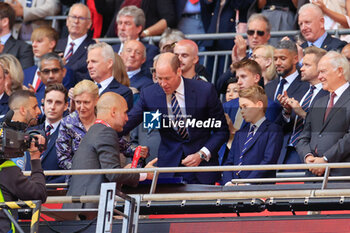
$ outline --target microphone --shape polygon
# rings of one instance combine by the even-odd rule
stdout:
[[[8,126],[10,124],[14,114],[14,111],[13,110],[9,110],[4,117],[4,121],[3,119],[4,124]]]

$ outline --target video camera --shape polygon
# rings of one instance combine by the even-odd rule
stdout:
[[[0,159],[7,159],[19,157],[23,156],[25,151],[26,151],[30,148],[32,140],[35,140],[35,145],[42,153],[46,148],[46,144],[39,144],[36,135],[40,134],[45,136],[42,131],[34,130],[27,130],[28,126],[22,129],[20,129],[11,127],[12,123],[11,120],[14,113],[11,109],[5,116],[3,121],[0,125]]]

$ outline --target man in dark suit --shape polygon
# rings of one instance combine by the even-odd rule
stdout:
[[[350,125],[350,89],[348,81],[350,76],[349,71],[349,63],[345,57],[334,51],[330,51],[326,55],[322,57],[318,64],[319,78],[322,84],[323,89],[329,91],[329,95],[324,96],[315,101],[306,118],[304,128],[301,134],[296,148],[301,160],[308,164],[328,163],[339,162],[350,162],[350,149],[349,151],[350,139],[349,131]],[[330,175],[335,176],[343,176],[349,174],[349,169],[331,169]],[[323,176],[325,169],[321,168],[313,168],[308,170],[308,175]]]
[[[113,169],[122,168],[120,164],[120,153],[118,143],[119,140],[117,132],[121,132],[128,119],[127,112],[128,111],[127,104],[124,98],[118,94],[110,92],[102,95],[97,104],[97,118],[94,125],[91,126],[81,142],[78,149],[73,158],[72,165],[72,169]],[[67,196],[86,195],[100,195],[100,187],[103,182],[117,182],[119,187],[123,184],[133,186],[137,186],[138,182],[146,179],[152,179],[154,173],[145,173],[137,174],[118,174],[86,175],[72,176],[67,194]],[[73,203],[71,204],[65,204],[63,208],[97,208],[96,203]],[[151,167],[157,160],[154,160],[145,167]]]
[[[115,61],[115,57],[114,52],[111,46],[106,43],[102,42],[101,43],[93,44],[88,47],[87,66],[89,74],[93,81],[98,85],[99,89],[99,93],[100,97],[103,93],[110,92],[114,92],[119,94],[124,97],[128,104],[128,108],[131,109],[133,105],[133,100],[132,91],[127,87],[118,82],[113,76],[113,68]]]
[[[307,113],[314,102],[318,99],[330,93],[322,89],[322,84],[318,78],[318,74],[317,67],[318,63],[322,56],[326,54],[325,50],[313,46],[305,49],[304,53],[303,64],[300,70],[301,72],[301,80],[309,83],[309,89],[302,98],[300,102],[293,98],[289,98],[288,95],[281,96],[280,101],[284,108],[284,116],[283,118],[289,126],[292,129],[288,135],[288,139],[287,146],[282,148],[281,155],[278,162],[284,164],[292,164],[301,163],[299,156],[295,148],[301,131],[302,131]],[[290,116],[293,110],[293,117]]]
[[[58,162],[55,143],[58,135],[59,130],[60,122],[63,116],[64,111],[66,111],[68,107],[68,92],[66,88],[60,83],[56,83],[48,86],[45,90],[44,105],[43,105],[45,116],[45,122],[34,128],[44,131],[46,135],[47,147],[45,151],[40,155],[42,167],[45,170],[63,170],[58,166]],[[65,182],[65,175],[61,176],[46,176],[46,183],[61,183]],[[30,163],[30,159],[27,153],[26,170],[31,170]]]
[[[3,118],[9,110],[8,102],[9,96],[6,94],[5,89],[5,76],[4,71],[1,65],[0,67],[0,121],[4,120],[3,119]]]
[[[79,3],[73,5],[70,9],[66,23],[69,33],[68,38],[60,39],[57,44],[56,50],[63,52],[67,67],[73,70],[75,75],[76,83],[84,79],[89,79],[89,74],[88,74],[86,61],[87,57],[87,49],[90,44],[94,44],[96,42],[86,34],[91,26],[91,15],[90,11],[86,5]]]
[[[300,29],[301,33],[306,40],[300,47],[305,48],[312,45],[329,51],[331,50],[340,51],[347,43],[331,36],[325,31],[324,22],[324,18],[322,10],[316,5],[311,3],[309,3],[302,6],[299,10],[298,22]]]
[[[306,82],[301,81],[300,75],[296,68],[296,64],[298,63],[297,48],[294,42],[288,40],[284,40],[279,42],[275,49],[274,56],[275,64],[277,73],[279,76],[279,78],[274,79],[265,86],[265,90],[268,97],[269,98],[278,102],[277,96],[286,92],[287,92],[288,96],[300,101],[300,100],[308,89],[310,85]]]
[[[127,40],[138,40],[140,35],[142,31],[145,27],[145,16],[143,10],[135,6],[128,6],[123,8],[118,12],[117,19],[118,36],[121,41],[122,42],[114,45],[113,46],[114,51],[121,55],[124,44]],[[146,60],[142,66],[141,70],[151,79],[151,74],[148,73],[149,69],[153,64],[153,59],[159,52],[158,47],[147,43],[143,43],[146,48]]]
[[[0,50],[1,53],[8,53],[13,55],[19,60],[21,64],[23,69],[33,66],[34,62],[32,50],[31,46],[23,41],[14,39],[11,34],[12,28],[15,22],[16,16],[15,12],[12,7],[8,4],[0,1],[0,18],[2,19],[0,23],[0,43],[1,41]]]
[[[159,149],[158,162],[158,167],[172,167],[185,166],[189,167],[218,165],[218,157],[217,153],[220,147],[228,138],[228,129],[222,106],[217,96],[214,86],[206,82],[195,80],[182,78],[180,64],[178,57],[171,53],[162,53],[156,63],[156,75],[159,83],[145,88],[140,95],[140,99],[129,113],[129,120],[124,129],[124,134],[129,132],[143,121],[144,113],[151,112],[154,120],[158,119],[161,142]],[[186,182],[191,183],[214,184],[220,177],[220,173],[208,172],[203,173],[176,173],[176,176],[182,176]],[[152,120],[144,128],[152,128],[151,125],[156,122]],[[200,125],[205,121],[212,122],[209,126]],[[187,124],[189,121],[196,122],[195,124]],[[174,174],[168,174],[168,176],[174,176]]]
[[[66,89],[68,90],[73,87],[74,87],[75,83],[73,79],[73,74],[72,70],[65,68],[63,61],[61,57],[55,53],[48,53],[40,57],[38,64],[38,68],[34,66],[24,70],[24,80],[23,84],[28,87],[35,90],[35,94],[37,98],[39,105],[41,104],[44,97],[45,92],[45,88],[50,84],[59,83],[63,84]],[[33,80],[35,76],[35,72],[37,72],[38,79],[40,82],[36,87],[32,86]]]
[[[130,80],[130,87],[132,88],[134,96],[140,92],[143,88],[153,84],[153,81],[147,77],[145,73],[141,70],[142,65],[146,60],[146,50],[144,44],[139,41],[135,40],[131,40],[124,43],[123,49],[121,55],[121,57],[125,65],[128,76]]]

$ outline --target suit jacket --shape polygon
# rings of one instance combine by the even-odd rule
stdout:
[[[265,120],[260,126],[247,146],[247,149],[243,152],[242,165],[256,165],[275,164],[279,156],[283,141],[283,135],[281,126],[278,125]],[[250,124],[246,124],[242,129],[236,132],[234,140],[230,151],[227,159],[224,165],[239,165],[239,157],[241,156],[247,137],[250,128]],[[275,177],[275,171],[272,170],[268,171],[255,170],[257,171],[241,171],[238,175],[236,171],[231,171],[223,172],[223,182],[226,183],[232,179],[245,178],[262,178]]]
[[[330,96],[331,95],[324,96],[315,101],[306,118],[306,121],[298,143],[296,147],[298,153],[302,161],[304,161],[304,156],[311,152],[315,156],[321,157],[326,156],[326,157],[330,163],[337,162],[350,162],[350,135],[349,131],[350,125],[350,86],[342,94],[331,110],[325,122],[324,121],[324,117]],[[331,175],[348,175],[350,171],[347,169],[331,169]]]
[[[218,157],[217,153],[222,144],[228,139],[228,127],[224,115],[223,109],[213,85],[209,83],[198,80],[187,79],[183,79],[184,85],[185,95],[186,115],[191,115],[191,119],[203,120],[204,121],[213,118],[221,123],[221,128],[200,128],[188,126],[189,140],[183,140],[172,127],[165,127],[161,126],[159,130],[161,137],[161,142],[159,148],[158,161],[157,166],[162,167],[176,167],[180,166],[182,157],[198,152],[204,145],[211,153],[211,158],[208,162],[202,161],[199,166],[209,166],[218,165]],[[168,114],[166,95],[161,87],[157,83],[145,88],[140,94],[140,99],[129,113],[129,120],[124,127],[124,134],[129,132],[143,121],[143,115],[145,111],[155,111],[159,110],[163,117]],[[219,179],[220,173],[212,173],[190,173],[197,178],[200,183],[212,184]],[[175,174],[168,174],[169,177]]]
[[[301,78],[300,73],[290,85],[287,90],[287,93],[289,97],[292,97],[297,100],[300,101],[309,88],[309,83],[302,81],[301,82]],[[265,86],[265,92],[269,99],[273,100],[275,99],[274,96],[280,80],[281,79],[278,78],[274,79]]]
[[[66,64],[66,68],[67,67],[74,71],[75,75],[75,79],[77,83],[85,79],[90,79],[89,72],[88,74],[86,59],[87,61],[87,49],[90,44],[94,44],[95,42],[92,38],[88,36],[82,43],[70,58],[68,63]],[[65,51],[65,50],[67,43],[68,39],[69,38],[59,39],[56,48],[56,50],[60,50]]]
[[[144,42],[142,42],[144,45],[146,49],[146,60],[141,67],[142,72],[148,77],[152,80],[152,76],[149,69],[151,67],[153,67],[153,58],[160,53],[158,47],[155,46]],[[117,53],[118,53],[121,45],[120,43],[119,43],[112,46],[114,51]]]
[[[81,142],[78,149],[73,157],[72,165],[72,169],[114,169],[121,168],[120,163],[120,154],[118,141],[119,141],[117,133],[115,130],[102,124],[96,124],[91,126]],[[122,184],[126,184],[134,186],[138,185],[139,174],[105,174],[100,175],[86,175],[72,176],[67,194],[67,196],[75,195],[99,195],[101,183],[108,182],[117,182],[118,185]],[[64,204],[62,208],[97,208],[97,203],[88,203],[84,204],[80,203]]]
[[[327,50],[325,51],[330,51],[332,50],[341,52],[342,48],[348,43],[337,38],[330,36],[332,35],[327,34],[327,36],[321,46],[321,48]],[[300,46],[303,48],[304,48],[308,47],[308,43],[306,42],[305,42]]]
[[[280,156],[278,160],[278,164],[282,164],[285,163],[287,155],[287,147],[290,142],[290,139],[292,135],[294,126],[295,124],[296,116],[294,110],[292,116],[291,115],[291,119],[287,124],[285,121],[284,125],[289,125],[284,127],[287,128],[288,128],[288,134],[287,132],[284,136],[284,141]],[[310,104],[310,108],[312,108],[315,101],[324,96],[329,94],[329,92],[322,89],[321,89],[314,98]]]
[[[34,65],[34,61],[32,49],[31,45],[30,45],[25,42],[21,40],[17,40],[10,36],[8,40],[6,42],[3,49],[2,54],[8,53],[13,55],[18,59],[21,64],[22,68],[25,69]]]
[[[130,110],[133,106],[133,97],[132,92],[129,87],[122,85],[124,84],[120,84],[117,80],[113,79],[113,80],[103,91],[100,95],[101,95],[107,92],[114,92],[124,97],[128,105],[128,109]]]
[[[265,115],[267,119],[271,122],[274,122],[281,113],[282,108],[281,107],[280,105],[269,99],[268,100],[268,104]],[[228,114],[232,121],[234,123],[238,109],[239,109],[239,98],[237,98],[223,104],[224,112]],[[241,127],[242,129],[244,125],[247,124],[244,120]]]
[[[58,166],[58,162],[55,144],[58,136],[59,128],[59,124],[58,126],[54,133],[49,136],[51,137],[47,138],[46,137],[47,143],[47,148],[41,155],[41,160],[42,168],[45,170],[64,170]],[[46,183],[64,183],[65,181],[65,175],[61,175],[63,176],[46,176]],[[29,153],[25,153],[27,157],[25,170],[31,170],[30,160],[30,156]],[[45,132],[45,123],[43,123],[36,127],[36,128]]]
[[[130,78],[130,87],[133,87],[139,90],[140,91],[144,88],[148,86],[153,84],[153,81],[146,76],[141,70],[140,72],[131,77]]]
[[[0,121],[2,121],[4,117],[9,110],[8,101],[9,97],[4,91],[4,93],[1,99],[0,100]]]

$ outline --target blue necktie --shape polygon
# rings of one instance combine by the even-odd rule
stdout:
[[[180,106],[175,95],[175,93],[173,93],[171,99],[172,112],[173,112],[175,122],[184,121],[185,119],[182,115],[181,111]],[[177,133],[184,139],[188,139],[188,133],[186,127],[179,127],[179,124],[177,127]]]
[[[26,7],[31,7],[32,5],[32,0],[26,0]]]
[[[250,142],[253,138],[254,134],[254,131],[256,127],[256,125],[253,125],[251,126],[249,131],[245,142],[240,156],[239,159],[238,167],[239,166],[241,166],[243,162],[243,155],[244,153],[247,149]],[[236,172],[237,177],[241,171],[242,170],[240,170]]]
[[[300,134],[303,129],[304,125],[304,120],[302,117],[296,116],[296,123],[295,127],[294,132],[291,137],[290,142],[294,147],[295,147],[298,141],[298,138]],[[315,86],[312,85],[308,93],[303,101],[301,105],[302,109],[307,113],[309,109],[313,95],[315,87]]]
[[[279,94],[282,94],[284,85],[287,81],[283,78],[281,78],[279,85],[279,87],[275,97],[275,101],[278,101],[277,98]]]

